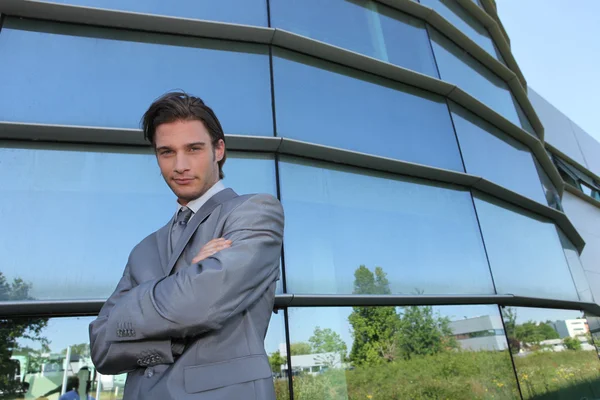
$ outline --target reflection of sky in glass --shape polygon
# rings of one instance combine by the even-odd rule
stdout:
[[[527,147],[455,103],[451,102],[452,115],[466,168],[468,173],[480,176],[541,203],[546,204],[543,188],[531,152]]]
[[[584,269],[579,256],[579,253],[573,244],[561,230],[557,228],[560,240],[562,244],[566,259],[568,263],[580,300],[588,302],[594,302],[594,300]]]
[[[265,0],[221,0],[217,1],[211,0],[146,0],[142,1],[136,0],[40,0],[49,2],[127,11],[208,20],[241,24],[267,26],[267,9]]]
[[[509,294],[558,299],[579,300],[554,223],[538,220],[531,214],[496,200],[491,199],[485,195],[476,195],[475,202],[498,294]]]
[[[427,185],[424,181],[388,178],[322,163],[312,165],[293,159],[280,163],[282,201],[286,212],[285,250],[288,291],[292,293],[314,293],[321,294],[352,293],[355,270],[362,264],[373,270],[378,265],[386,271],[392,293],[414,293],[419,290],[427,294],[443,293],[470,294],[493,293],[493,288],[469,192],[444,186]]]
[[[420,90],[321,61],[278,49],[273,61],[278,136],[423,164],[462,172],[463,168],[446,102],[442,97]]]
[[[12,77],[4,80],[0,102],[0,120],[41,123],[132,128],[137,128],[141,117],[153,100],[169,90],[181,89],[204,99],[219,117],[226,133],[235,134],[272,135],[272,113],[268,54],[265,46],[128,31],[23,20],[9,18],[5,21],[0,38],[0,48],[4,54],[10,54],[0,65],[0,75]]]
[[[176,208],[175,198],[162,179],[155,158],[148,149],[124,149],[95,146],[55,146],[53,151],[47,146],[34,148],[0,147],[0,213],[0,252],[3,261],[0,269],[9,280],[19,277],[33,284],[30,295],[38,299],[103,298],[111,294],[121,275],[131,249],[142,239],[168,222]],[[224,168],[226,176],[224,183],[240,194],[260,192],[276,194],[274,163],[272,156],[250,155],[230,153]]]
[[[498,59],[502,59],[495,47],[488,31],[480,22],[467,11],[455,0],[420,0],[421,4],[432,8],[445,18],[491,55]]]
[[[531,126],[522,112],[517,111],[518,106],[511,93],[506,82],[489,70],[435,29],[430,29],[431,41],[442,79],[456,85],[513,123],[533,133]]]
[[[438,77],[427,35],[424,22],[381,4],[371,1],[362,1],[282,0],[270,0],[272,26],[286,30],[394,64],[429,75]]]

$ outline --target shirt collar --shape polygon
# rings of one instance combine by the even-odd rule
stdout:
[[[225,189],[225,185],[223,184],[222,180],[219,180],[207,191],[200,197],[189,202],[185,207],[189,208],[195,215],[201,207],[212,197],[216,194]],[[177,209],[176,214],[183,207],[177,202]]]

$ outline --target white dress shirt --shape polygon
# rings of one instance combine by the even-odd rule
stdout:
[[[226,188],[222,181],[223,180],[219,180],[207,191],[203,195],[198,198],[191,201],[185,206],[183,206],[177,203],[177,209],[175,215],[176,217],[181,207],[186,207],[190,209],[193,213],[191,219],[206,202],[213,196]]]

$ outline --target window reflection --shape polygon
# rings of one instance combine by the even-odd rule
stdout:
[[[77,318],[42,318],[0,319],[0,370],[2,374],[0,381],[0,393],[3,399],[16,399],[21,398],[57,400],[61,394],[74,388],[81,399],[85,399],[84,394],[89,395],[89,400],[121,400],[127,374],[113,375],[102,375],[96,371],[91,359],[90,354],[88,327],[95,317],[79,317]],[[265,341],[265,349],[273,366],[273,355],[285,341],[283,315],[281,311],[272,316]],[[275,375],[274,377],[278,400],[289,399],[287,380]],[[5,289],[6,284],[0,279],[0,288]],[[20,287],[10,288],[13,292]]]
[[[420,0],[421,4],[431,7],[450,22],[457,28],[491,55],[497,59],[504,63],[502,57],[496,48],[489,33],[482,23],[473,16],[466,10],[455,0]]]
[[[597,398],[600,394],[600,365],[595,347],[592,342],[590,330],[587,320],[581,311],[513,307],[502,307],[502,313],[522,393],[524,399],[566,399]]]
[[[176,208],[175,197],[162,179],[154,156],[149,148],[34,144],[2,142],[0,146],[0,180],[3,184],[0,188],[0,253],[4,257],[0,272],[10,281],[18,277],[29,285],[29,297],[39,300],[104,298],[111,294],[121,275],[131,249],[146,236],[163,226],[172,216]],[[226,177],[224,183],[240,194],[261,192],[275,194],[275,164],[272,156],[254,155],[231,152],[224,167]]]
[[[217,1],[209,0],[171,0],[167,2],[159,0],[147,0],[143,1],[133,0],[40,0],[55,3],[71,4],[81,6],[119,10],[189,18],[234,23],[239,24],[267,26],[267,9],[265,0],[221,0]]]
[[[580,299],[581,301],[588,302],[594,302],[594,300],[583,266],[580,259],[578,250],[563,232],[558,227],[557,230],[571,274]]]
[[[453,83],[516,125],[534,135],[536,135],[525,115],[512,95],[506,82],[476,60],[466,52],[436,30],[430,29],[431,40],[438,66],[440,71],[441,79]]]
[[[321,41],[429,75],[438,77],[424,22],[385,5],[374,1],[349,0],[324,1],[320,0],[270,0],[272,27],[281,28]]]
[[[546,200],[541,182],[530,149],[523,144],[510,137],[498,129],[457,104],[450,102],[453,120],[467,172],[476,175],[480,176],[541,203],[545,204]]]
[[[268,46],[178,36],[18,19],[8,17],[4,23],[0,37],[0,47],[7,56],[0,65],[0,75],[12,78],[3,82],[3,94],[0,98],[0,120],[22,122],[127,128],[138,128],[140,119],[152,101],[164,93],[178,88],[200,97],[213,108],[227,134],[273,135]]]
[[[579,300],[567,262],[554,224],[531,213],[480,193],[476,193],[475,203],[497,291],[500,294],[509,294],[556,299]]]
[[[274,58],[274,79],[277,119],[277,135],[284,137],[443,168],[462,172],[463,168],[446,102],[443,97],[398,83],[312,58],[277,49]]]
[[[294,399],[414,399],[443,398],[456,399],[479,398],[519,398],[514,371],[511,363],[501,318],[497,306],[463,306],[357,307],[333,308],[294,308],[289,311],[290,346],[294,393]],[[365,283],[356,281],[359,286]]]
[[[493,293],[493,287],[474,212],[470,193],[457,187],[402,177],[371,173],[367,171],[285,157],[280,161],[281,192],[282,202],[286,212],[285,248],[287,288],[291,293],[340,294],[355,293],[354,280],[357,274],[376,275],[389,280],[391,293]]]

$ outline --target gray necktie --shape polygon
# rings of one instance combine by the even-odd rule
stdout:
[[[182,234],[186,227],[187,223],[193,214],[192,210],[186,207],[182,207],[178,213],[171,232],[171,252],[173,251],[177,244]]]

